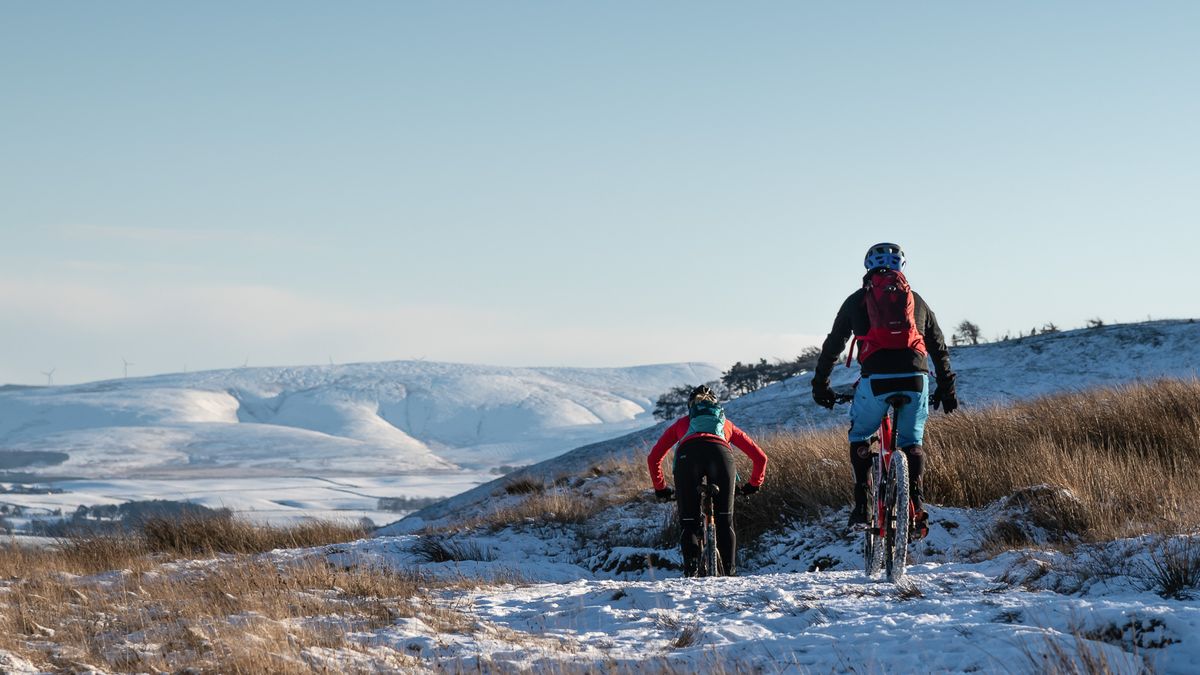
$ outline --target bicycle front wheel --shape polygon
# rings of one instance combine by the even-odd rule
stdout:
[[[704,576],[721,576],[722,572],[720,553],[717,544],[715,523],[708,522],[705,528],[705,534],[703,542],[704,550],[703,559],[705,569],[703,573]]]
[[[888,521],[885,557],[887,579],[894,583],[899,581],[905,574],[907,562],[907,548],[910,525],[910,509],[909,476],[907,458],[903,452],[897,451],[892,454],[889,470],[887,503],[885,511]]]

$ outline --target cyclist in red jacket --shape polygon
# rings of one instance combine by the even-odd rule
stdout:
[[[736,573],[736,538],[733,523],[733,514],[736,474],[730,444],[735,446],[750,458],[753,464],[752,474],[742,493],[748,495],[756,493],[764,482],[767,457],[760,447],[745,433],[725,418],[723,409],[718,405],[716,393],[703,384],[691,392],[688,403],[689,413],[667,428],[650,452],[648,464],[656,495],[662,501],[677,498],[681,533],[681,545],[685,577],[698,574],[701,531],[699,486],[703,477],[721,489],[714,501],[714,517],[719,551],[724,567],[723,574],[731,576]],[[674,463],[675,489],[667,487],[662,468],[666,453],[678,443]]]

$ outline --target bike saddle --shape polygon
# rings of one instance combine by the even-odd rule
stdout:
[[[906,394],[894,394],[885,399],[886,403],[894,407],[898,407],[913,402],[910,396]]]
[[[709,496],[716,497],[720,492],[720,487],[716,485],[704,483],[698,486],[698,492],[701,494],[708,494]]]

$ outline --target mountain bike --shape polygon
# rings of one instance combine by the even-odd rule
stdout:
[[[884,570],[888,581],[897,582],[902,579],[906,570],[910,526],[916,513],[910,498],[909,473],[906,454],[896,448],[897,430],[896,420],[901,407],[913,402],[909,394],[897,393],[885,399],[890,411],[884,416],[878,433],[870,439],[872,459],[872,467],[869,475],[867,523],[865,527],[864,556],[866,574],[871,577]],[[838,404],[853,401],[852,393],[837,396]]]
[[[723,562],[718,547],[715,520],[715,502],[721,491],[720,486],[708,483],[706,476],[697,488],[700,496],[701,535],[700,540],[700,556],[697,577],[723,576]],[[735,489],[735,496],[742,497],[741,486]]]

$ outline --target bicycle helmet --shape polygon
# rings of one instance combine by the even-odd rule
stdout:
[[[715,392],[705,385],[699,385],[693,389],[688,398],[688,405],[691,406],[700,401],[706,401],[712,403],[717,403],[718,398]]]
[[[868,251],[864,259],[864,265],[866,269],[886,268],[899,271],[906,265],[905,253],[898,244],[884,242],[873,245]]]

